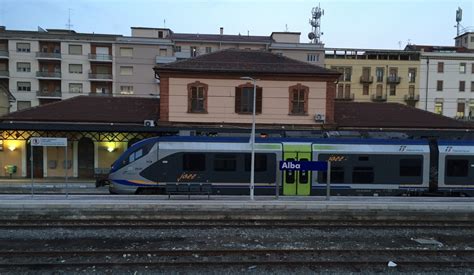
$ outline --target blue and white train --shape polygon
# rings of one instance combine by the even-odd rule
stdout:
[[[297,161],[331,161],[331,189],[333,195],[356,194],[374,195],[429,194],[472,195],[474,187],[474,142],[466,141],[436,141],[401,139],[350,139],[268,138],[256,139],[255,150],[255,195],[272,195],[278,193],[282,195],[321,195],[325,193],[327,172],[305,171],[279,171],[279,160]],[[211,183],[213,194],[248,194],[249,190],[251,149],[248,138],[200,137],[175,137],[148,138],[133,145],[113,163],[109,177],[109,192],[119,194],[164,193],[166,184],[171,183]]]

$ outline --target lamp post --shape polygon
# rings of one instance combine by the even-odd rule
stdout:
[[[245,80],[249,80],[253,82],[253,98],[252,119],[252,127],[250,140],[251,146],[251,167],[250,186],[250,200],[254,201],[254,190],[255,182],[254,184],[255,170],[255,126],[256,104],[256,82],[257,80],[247,76],[248,77],[241,77],[241,79]]]

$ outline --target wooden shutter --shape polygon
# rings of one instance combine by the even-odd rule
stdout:
[[[242,89],[238,87],[236,87],[235,90],[235,113],[240,113],[241,111],[241,94]]]
[[[258,87],[257,86],[256,93],[256,113],[262,114],[262,88]]]

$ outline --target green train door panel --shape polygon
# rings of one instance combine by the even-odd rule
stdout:
[[[305,196],[310,195],[311,187],[311,171],[283,171],[283,195],[296,195]],[[311,161],[311,144],[301,144],[297,145],[291,144],[292,145],[284,144],[283,147],[284,147],[283,158],[286,161]]]

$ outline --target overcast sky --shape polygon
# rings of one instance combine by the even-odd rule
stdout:
[[[90,0],[0,0],[0,25],[5,25],[7,29],[26,30],[37,30],[37,26],[44,28],[65,28],[68,21],[68,10],[71,9],[71,23],[74,31],[130,35],[130,26],[157,27],[165,26],[176,32],[217,34],[220,27],[224,27],[224,34],[235,34],[268,35],[274,31],[287,31],[301,32],[301,42],[308,42],[307,33],[312,30],[308,22],[311,15],[311,8],[317,5],[319,1],[293,0],[223,0],[219,1],[209,0]],[[373,0],[320,0],[321,8],[325,10],[322,19],[322,40],[327,47],[382,48],[398,49],[401,42],[402,49],[408,41],[415,44],[454,45],[453,39],[456,35],[455,20],[455,12],[459,5],[463,10],[463,20],[461,24],[465,27],[474,27],[474,0],[399,0],[395,1]]]

